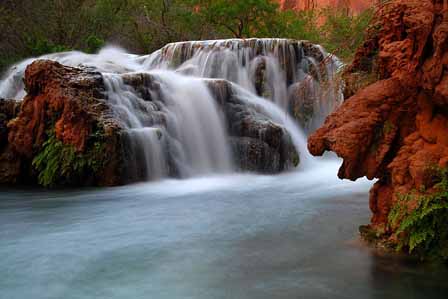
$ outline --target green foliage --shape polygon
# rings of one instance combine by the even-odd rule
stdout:
[[[270,0],[206,0],[208,1],[199,0],[194,4],[199,8],[197,13],[209,23],[214,25],[218,32],[227,32],[236,38],[245,38],[262,33],[266,33],[269,29],[268,25],[270,20],[274,19],[279,9],[278,3]]]
[[[293,155],[292,162],[294,166],[294,167],[298,167],[300,162],[300,160],[299,155],[295,152]]]
[[[94,35],[90,35],[86,40],[86,44],[87,44],[86,48],[86,52],[90,53],[94,53],[101,49],[105,44],[105,41],[102,39]]]
[[[30,38],[27,40],[26,47],[27,45],[29,51],[33,53],[33,56],[40,56],[45,54],[61,52],[68,51],[71,49],[63,45],[59,45],[55,44],[48,40],[44,38],[43,39],[35,38]]]
[[[156,50],[171,42],[190,40],[197,40],[207,38],[213,38],[214,29],[204,20],[202,15],[198,13],[196,7],[198,0],[130,0],[131,11],[141,12],[138,14],[133,13],[131,16],[134,30],[134,39],[145,53]]]
[[[347,13],[347,11],[343,9],[338,9],[336,10],[329,8],[322,10],[322,16],[325,21],[319,30],[323,33],[323,38],[321,39],[321,43],[329,52],[333,53],[346,60],[352,59],[356,50],[362,43],[364,39],[366,30],[373,17],[373,9],[366,10],[358,15],[354,15]]]
[[[101,158],[103,151],[103,144],[99,141],[95,141],[89,150],[84,153],[77,152],[75,148],[71,145],[68,145],[57,139],[53,131],[48,131],[48,139],[44,142],[41,150],[32,161],[32,165],[39,173],[38,178],[39,182],[42,186],[49,187],[59,184],[69,183],[80,177],[85,173],[94,173],[98,171],[103,164]]]
[[[102,0],[95,1],[84,0],[5,0],[0,3],[0,71],[13,62],[29,57],[35,57],[43,54],[74,49],[91,53],[96,52],[107,43],[119,45],[133,52],[146,54],[162,47],[167,43],[188,40],[231,38],[270,37],[301,39],[321,44],[331,52],[346,60],[351,58],[364,37],[364,32],[372,16],[372,9],[358,15],[352,15],[345,10],[330,8],[319,10],[315,9],[306,11],[280,10],[278,1],[272,0]]]
[[[444,260],[448,260],[448,169],[433,168],[434,174],[438,182],[433,189],[432,193],[425,195],[417,195],[415,192],[407,195],[401,196],[389,215],[389,224],[393,227],[399,227],[396,232],[399,242],[397,249],[408,248],[409,252],[418,254],[421,258],[440,258]],[[415,205],[413,209],[409,208]]]
[[[395,126],[393,123],[388,120],[386,120],[383,126],[383,135],[387,135],[388,134],[394,130]]]

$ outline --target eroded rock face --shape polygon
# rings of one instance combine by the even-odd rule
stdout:
[[[12,100],[0,99],[0,148],[6,146],[8,143],[8,136],[9,130],[7,126],[8,122],[13,119],[19,114],[21,105],[20,101]]]
[[[0,183],[16,183],[20,174],[21,170],[21,163],[20,159],[15,159],[15,153],[12,148],[12,147],[8,142],[8,133],[9,135],[8,123],[17,116],[20,110],[21,102],[14,100],[8,100],[0,99]]]
[[[374,0],[353,0],[349,1],[331,0],[279,0],[280,6],[283,9],[309,10],[312,9],[329,7],[342,8],[347,8],[356,13],[361,12],[368,8],[373,6],[376,1]]]
[[[371,227],[391,233],[395,228],[388,225],[388,216],[399,196],[424,189],[429,191],[435,182],[432,175],[434,166],[448,167],[448,9],[448,4],[440,0],[393,0],[384,5],[377,13],[364,44],[358,51],[355,59],[346,76],[364,77],[373,74],[376,82],[364,87],[350,88],[352,95],[341,107],[328,117],[323,127],[309,138],[309,151],[314,155],[321,155],[327,150],[336,152],[344,161],[339,173],[339,177],[353,180],[365,176],[379,179],[370,192],[370,207],[373,214]]]
[[[98,185],[115,185],[121,182],[119,175],[121,162],[119,126],[114,119],[104,97],[101,74],[64,66],[56,62],[44,60],[40,60],[33,63],[27,68],[24,81],[27,93],[21,104],[20,112],[16,115],[11,115],[13,119],[8,122],[8,143],[7,148],[3,154],[8,156],[10,161],[17,161],[21,163],[21,173],[16,173],[14,178],[2,179],[1,183],[17,182],[22,183],[35,183],[41,173],[37,172],[32,165],[34,159],[45,150],[45,143],[53,134],[57,141],[63,142],[58,151],[54,145],[48,145],[47,150],[54,149],[56,153],[60,154],[61,162],[53,167],[63,167],[63,148],[74,154],[66,166],[66,173],[54,178],[54,184]],[[94,159],[87,162],[99,163],[92,172],[88,164],[80,166],[70,165],[70,161],[82,163],[86,162],[79,157],[84,154],[91,154],[94,146],[101,147]],[[49,161],[43,159],[42,169],[51,172]]]

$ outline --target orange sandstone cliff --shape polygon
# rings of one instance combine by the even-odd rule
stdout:
[[[371,7],[374,3],[379,2],[376,0],[280,0],[280,5],[282,9],[306,10],[326,7],[330,7],[349,8],[352,12],[358,13]]]
[[[339,178],[354,180],[365,176],[370,179],[379,179],[370,192],[370,208],[373,214],[370,228],[390,234],[395,229],[388,224],[388,216],[400,196],[412,192],[429,192],[435,184],[434,175],[434,167],[448,167],[448,0],[392,0],[380,7],[369,29],[365,43],[358,50],[354,61],[345,74],[350,96],[341,107],[327,118],[325,124],[309,138],[308,146],[312,155],[321,155],[326,151],[333,151],[343,158],[343,163],[339,171]],[[351,86],[351,82],[358,82],[366,81],[365,87],[357,90]]]

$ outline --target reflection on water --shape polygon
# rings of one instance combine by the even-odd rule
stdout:
[[[183,181],[174,180],[116,188],[66,191],[9,190],[0,193],[0,298],[196,298],[448,298],[447,271],[438,267],[424,266],[406,259],[376,255],[356,242],[358,225],[369,221],[367,192],[372,182],[363,181],[355,183],[338,181],[334,176],[337,164],[333,162],[320,163],[314,170],[273,177],[247,175],[200,178]]]

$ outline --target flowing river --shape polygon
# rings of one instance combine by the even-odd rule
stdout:
[[[446,271],[410,260],[376,254],[362,245],[358,239],[357,226],[369,222],[368,193],[371,182],[361,180],[356,183],[338,180],[335,175],[339,161],[319,161],[312,169],[276,176],[237,175],[163,181],[106,189],[65,190],[55,191],[29,190],[9,190],[0,192],[0,298],[11,299],[35,298],[131,298],[183,298],[390,298],[447,298]]]

